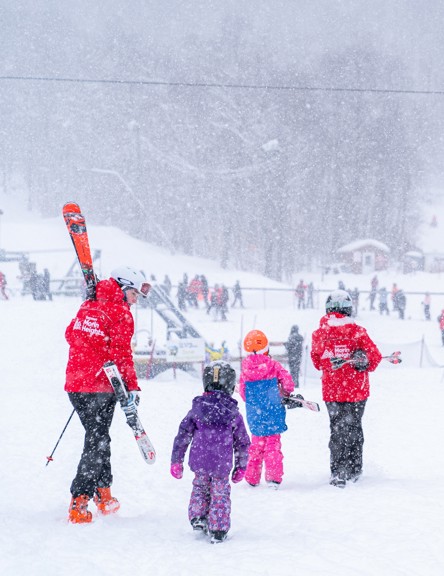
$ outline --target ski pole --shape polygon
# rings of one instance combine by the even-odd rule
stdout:
[[[75,412],[75,408],[73,410],[61,433],[59,438],[50,456],[47,456],[47,461],[46,466],[48,466],[49,462],[53,461],[53,454],[54,454],[57,447],[71,420]]]

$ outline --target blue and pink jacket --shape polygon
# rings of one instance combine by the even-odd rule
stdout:
[[[282,365],[267,355],[261,354],[253,354],[246,357],[242,362],[239,386],[239,392],[246,405],[247,420],[251,433],[257,436],[269,436],[282,433],[287,429],[285,420],[286,411],[281,401],[282,397],[290,395],[294,389],[294,383],[288,371],[284,369]]]

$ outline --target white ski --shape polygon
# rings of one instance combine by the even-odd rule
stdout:
[[[153,464],[156,459],[156,453],[153,444],[146,433],[138,416],[137,409],[131,412],[126,411],[125,414],[127,422],[133,432],[137,444],[143,458],[148,464]],[[110,361],[104,364],[103,369],[109,381],[122,408],[127,406],[128,399],[128,391],[117,367],[114,362]]]

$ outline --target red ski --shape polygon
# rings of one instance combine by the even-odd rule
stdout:
[[[63,210],[63,216],[77,256],[79,263],[86,285],[86,297],[91,300],[95,300],[95,288],[97,280],[94,272],[85,219],[78,204],[71,202],[64,205]]]

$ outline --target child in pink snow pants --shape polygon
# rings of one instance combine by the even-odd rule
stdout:
[[[281,399],[290,396],[294,389],[294,383],[289,373],[284,369],[280,363],[272,359],[268,354],[268,340],[264,333],[258,330],[253,330],[248,333],[244,340],[244,348],[249,354],[242,362],[239,388],[239,392],[246,405],[247,420],[252,436],[245,479],[251,486],[257,486],[260,482],[263,462],[265,466],[265,479],[268,484],[276,488],[281,484],[283,475],[283,455],[281,449],[281,439],[280,434],[288,429],[285,422],[286,411]]]

